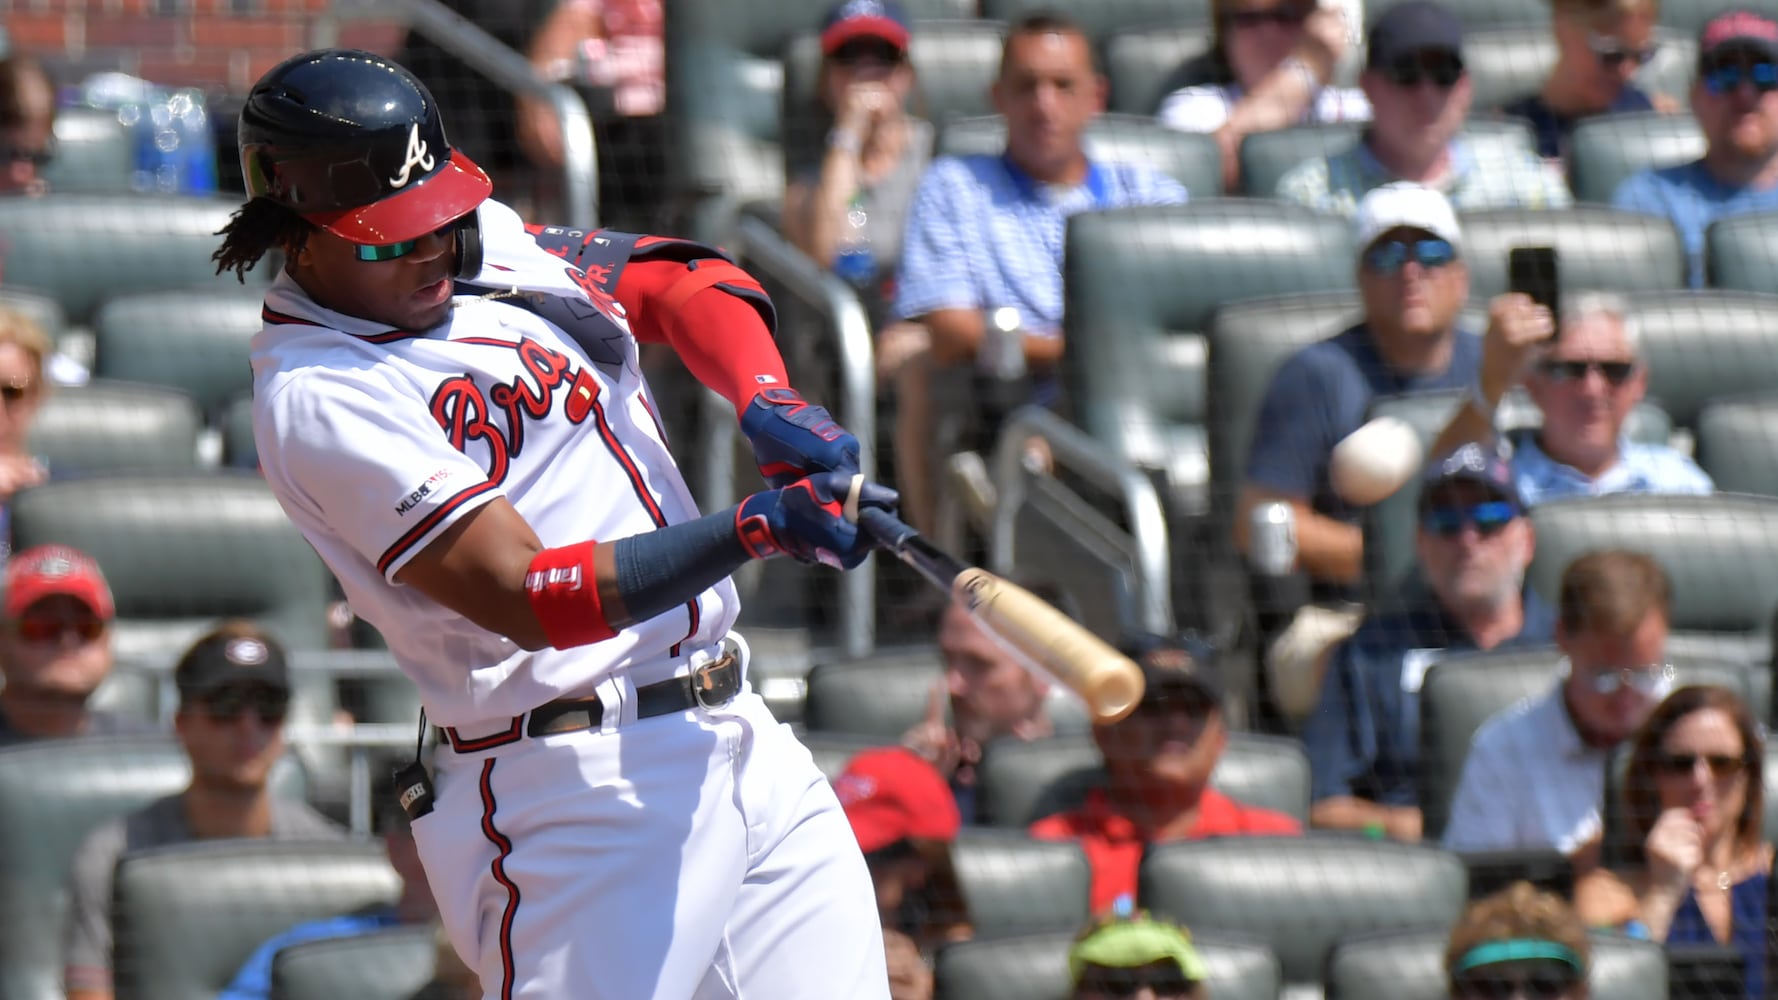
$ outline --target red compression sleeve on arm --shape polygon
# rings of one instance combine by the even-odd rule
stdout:
[[[531,606],[551,646],[560,650],[599,642],[617,635],[603,613],[593,561],[597,541],[588,541],[572,545],[542,550],[529,563],[525,584]]]
[[[633,261],[623,270],[617,296],[629,313],[630,326],[638,341],[670,344],[692,375],[702,384],[723,395],[740,413],[763,388],[789,386],[788,375],[769,328],[753,304],[721,287],[727,285],[764,294],[757,281],[740,268],[720,259],[709,258],[687,264],[676,261]]]

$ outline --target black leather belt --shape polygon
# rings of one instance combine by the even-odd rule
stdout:
[[[695,707],[716,708],[730,701],[740,692],[742,677],[738,655],[730,653],[696,668],[687,675],[643,686],[637,689],[637,720],[678,713]],[[600,727],[604,704],[596,698],[553,700],[531,711],[524,730],[532,738]]]

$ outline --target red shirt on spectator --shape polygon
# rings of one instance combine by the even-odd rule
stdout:
[[[1079,840],[1092,869],[1091,908],[1096,915],[1108,912],[1120,896],[1135,897],[1138,869],[1145,845],[1151,841],[1192,840],[1238,835],[1301,835],[1301,823],[1286,814],[1242,804],[1209,787],[1201,795],[1195,822],[1181,834],[1150,836],[1128,817],[1115,812],[1103,790],[1092,790],[1081,808],[1039,819],[1029,827],[1029,833],[1040,840]]]

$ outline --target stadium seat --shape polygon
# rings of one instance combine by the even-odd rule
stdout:
[[[944,947],[937,953],[935,967],[935,1000],[1068,1000],[1073,991],[1066,957],[1077,932],[1055,931],[968,940]],[[1207,992],[1217,1000],[1277,1000],[1280,981],[1278,961],[1262,943],[1215,932],[1191,931],[1193,943],[1208,969]]]
[[[114,639],[120,658],[169,658],[220,617],[256,618],[293,649],[323,648],[328,640],[329,574],[311,547],[287,518],[266,484],[254,474],[212,473],[111,476],[50,482],[18,494],[12,504],[12,529],[17,547],[53,542],[71,544],[95,558],[103,568],[114,593],[118,616]]]
[[[95,738],[22,744],[0,750],[0,994],[15,1000],[48,1000],[61,997],[61,938],[68,899],[66,883],[75,851],[92,828],[182,789],[189,779],[189,765],[179,744],[169,738]],[[273,784],[281,796],[300,799],[306,787],[301,769],[287,758],[274,773]]]
[[[33,290],[0,285],[0,308],[17,311],[38,325],[52,340],[59,339],[66,325],[66,319],[60,304],[45,294]]]
[[[276,955],[272,969],[272,996],[285,1000],[410,1000],[433,977],[438,935],[431,925],[385,929],[362,935],[305,942],[282,949]]]
[[[1667,114],[1648,112],[1603,115],[1581,120],[1570,137],[1568,159],[1570,185],[1578,202],[1610,203],[1619,183],[1640,170],[1673,166],[1700,158],[1706,146],[1696,119],[1688,113]]]
[[[1663,4],[1659,16],[1660,23],[1671,27],[1688,36],[1695,37],[1708,20],[1727,11],[1741,9],[1752,10],[1771,18],[1778,18],[1778,0],[1692,0],[1686,3]]]
[[[1771,293],[1778,292],[1778,239],[1772,235],[1778,222],[1778,212],[1760,212],[1721,218],[1708,227],[1705,234],[1705,257],[1707,284],[1715,288]]]
[[[799,741],[809,750],[816,765],[831,782],[839,776],[854,756],[866,750],[899,745],[897,741],[845,733],[814,731],[798,733]]]
[[[258,464],[257,449],[252,430],[252,399],[250,395],[236,398],[225,407],[220,422],[222,437],[222,463],[227,467],[239,469],[256,469]]]
[[[1547,25],[1550,16],[1548,6],[1540,0],[1468,0],[1464,3],[1451,5],[1450,9],[1457,14],[1465,27],[1466,34],[1491,27],[1527,24]],[[1401,0],[1372,0],[1364,5],[1366,25],[1374,25],[1380,14]]]
[[[244,288],[228,291],[146,293],[112,298],[100,307],[95,319],[94,376],[167,386],[188,394],[208,420],[216,421],[230,400],[252,390],[252,373],[247,361],[250,339],[261,330],[262,289]]]
[[[9,285],[37,289],[58,301],[71,324],[86,325],[103,299],[134,292],[179,289],[203,289],[215,292],[239,287],[232,273],[220,277],[210,256],[220,244],[219,232],[240,203],[235,198],[128,195],[51,195],[39,198],[0,199],[0,231],[9,237],[5,276]],[[261,267],[250,273],[248,284],[261,285],[271,268]]]
[[[943,662],[934,646],[905,650],[880,652],[862,660],[817,664],[809,673],[803,723],[811,730],[876,738],[889,743],[898,743],[905,732],[924,717],[934,688],[944,682]]]
[[[1251,134],[1243,140],[1240,151],[1242,183],[1245,194],[1268,198],[1275,193],[1278,183],[1289,170],[1303,162],[1341,152],[1354,144],[1365,127],[1360,121],[1307,125]],[[1466,124],[1464,135],[1473,143],[1508,144],[1528,151],[1534,148],[1532,132],[1526,123],[1517,119],[1474,116]]]
[[[1449,995],[1443,960],[1450,932],[1445,927],[1432,927],[1352,936],[1338,942],[1329,957],[1326,979],[1326,1000],[1444,1000]],[[1662,949],[1658,944],[1617,935],[1596,934],[1591,937],[1592,967],[1589,983],[1591,996],[1628,1000],[1666,1000],[1667,971]]]
[[[1593,548],[1620,546],[1647,552],[1661,564],[1672,582],[1673,606],[1670,652],[1750,664],[1766,664],[1771,651],[1770,627],[1773,608],[1778,607],[1778,499],[1730,494],[1702,496],[1618,495],[1543,503],[1532,511],[1538,546],[1526,579],[1546,599],[1556,593],[1561,572],[1575,557]]]
[[[399,892],[399,882],[378,844],[371,843],[234,840],[187,843],[128,855],[118,865],[114,887],[114,964],[118,995],[151,1000],[194,1000],[214,998],[259,944],[297,923],[345,913],[370,904],[391,902]]]
[[[1678,233],[1666,218],[1618,211],[1596,205],[1579,205],[1566,210],[1498,209],[1464,212],[1460,218],[1471,281],[1470,298],[1483,301],[1508,290],[1507,264],[1510,248],[1528,245],[1552,245],[1559,251],[1562,287],[1631,292],[1683,288],[1687,278],[1687,258]]]
[[[56,142],[55,156],[42,174],[52,192],[64,194],[89,193],[119,193],[132,191],[136,164],[135,136],[132,130],[121,123],[117,112],[76,106],[57,110],[53,129]]]
[[[1449,925],[1460,913],[1466,901],[1466,872],[1458,856],[1429,847],[1347,836],[1314,834],[1299,838],[1227,838],[1156,845],[1147,852],[1139,874],[1138,904],[1185,925],[1252,935],[1268,943],[1280,959],[1287,986],[1319,982],[1332,945],[1346,935],[1362,931]]]
[[[1649,366],[1647,398],[1671,416],[1676,425],[1697,430],[1704,407],[1727,397],[1744,397],[1771,391],[1778,383],[1778,329],[1770,320],[1778,309],[1778,296],[1734,291],[1684,291],[1633,295],[1629,301],[1640,331],[1641,352]]]
[[[1214,197],[1221,193],[1220,153],[1213,139],[1206,135],[1180,132],[1157,124],[1152,118],[1140,115],[1103,114],[1088,125],[1084,140],[1091,155],[1102,162],[1135,163],[1153,167],[1180,182],[1194,199]],[[1005,123],[998,115],[955,121],[940,131],[937,148],[942,155],[1000,154],[1005,148]]]
[[[1036,840],[1018,831],[965,827],[951,847],[952,862],[970,922],[983,935],[1043,930],[1075,930],[1089,917],[1090,865],[1081,847],[1075,842]]]
[[[1183,23],[1209,23],[1211,7],[1209,0],[1063,0],[1056,2],[1041,0],[981,0],[982,17],[1011,23],[1026,15],[1042,11],[1052,11],[1064,14],[1078,22],[1093,41],[1102,41],[1115,32],[1142,27],[1155,27]]]
[[[1697,445],[1699,462],[1714,480],[1717,489],[1727,492],[1747,493],[1778,497],[1778,398],[1757,397],[1725,400],[1706,406],[1698,420]]]
[[[1187,83],[1185,73],[1196,67],[1209,52],[1213,29],[1207,24],[1176,24],[1116,32],[1103,42],[1101,64],[1110,84],[1109,110],[1134,115],[1153,115],[1167,96]]]
[[[204,420],[190,396],[165,386],[96,380],[83,387],[57,389],[47,397],[29,433],[32,451],[46,460],[54,476],[81,476],[122,472],[185,472],[199,468],[198,439]]]
[[[1494,109],[1540,91],[1556,59],[1556,47],[1546,11],[1543,15],[1523,24],[1492,26],[1466,32],[1463,42],[1463,57],[1473,83],[1473,106],[1478,109]],[[1634,82],[1645,90],[1684,100],[1696,63],[1695,37],[1657,28],[1651,40],[1659,46],[1656,58],[1638,72]]]
[[[979,773],[979,788],[985,822],[1001,827],[1024,828],[1037,819],[1076,807],[1090,789],[1103,785],[1105,779],[1098,748],[1090,737],[1058,737],[1036,741],[998,740],[986,749]],[[1306,823],[1309,803],[1309,764],[1301,744],[1293,739],[1239,731],[1231,732],[1222,758],[1212,776],[1212,786],[1241,802],[1282,812]]]

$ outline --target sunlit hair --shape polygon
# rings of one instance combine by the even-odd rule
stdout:
[[[217,275],[232,269],[240,282],[245,283],[245,276],[268,252],[277,249],[292,257],[299,252],[315,226],[290,209],[264,198],[252,198],[234,213],[227,224],[216,234],[224,237],[223,244],[211,255],[217,266]]]
[[[1671,592],[1668,577],[1653,558],[1643,553],[1617,549],[1605,549],[1586,553],[1574,560],[1563,573],[1558,604],[1560,625],[1570,634],[1591,634],[1618,637],[1630,635],[1651,614],[1658,614],[1667,621],[1671,615]]]
[[[1678,688],[1656,707],[1633,738],[1622,791],[1630,856],[1640,858],[1642,846],[1662,811],[1657,782],[1658,764],[1666,735],[1681,720],[1699,711],[1718,710],[1730,717],[1743,742],[1745,799],[1742,812],[1736,822],[1736,852],[1742,853],[1754,850],[1762,842],[1764,742],[1759,723],[1744,701],[1733,690],[1713,685],[1696,685]]]
[[[43,328],[21,311],[0,305],[0,344],[11,344],[17,346],[29,355],[33,369],[31,391],[42,392],[48,388],[45,378],[46,361],[54,349],[53,342]]]
[[[1089,68],[1093,73],[1098,73],[1097,54],[1091,38],[1081,24],[1073,18],[1054,10],[1041,10],[1031,12],[1019,18],[1010,25],[1004,38],[1001,56],[997,77],[1004,78],[1012,44],[1016,39],[1036,35],[1054,34],[1075,37],[1082,41],[1088,54]]]
[[[1614,20],[1620,17],[1644,14],[1652,18],[1659,16],[1660,0],[1550,0],[1554,14],[1576,17],[1597,23]]]
[[[1627,344],[1633,357],[1640,357],[1641,335],[1640,324],[1624,296],[1615,292],[1595,290],[1582,290],[1565,296],[1559,321],[1561,326],[1567,327],[1597,316],[1609,317],[1621,326]]]
[[[1537,888],[1529,882],[1521,881],[1469,905],[1452,929],[1445,956],[1447,976],[1453,973],[1463,958],[1479,946],[1493,941],[1520,940],[1550,941],[1568,948],[1579,958],[1584,970],[1590,967],[1590,946],[1585,926],[1572,907],[1559,896]]]

